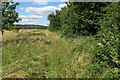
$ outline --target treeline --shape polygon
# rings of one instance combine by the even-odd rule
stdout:
[[[47,26],[37,25],[15,25],[16,27],[16,29],[47,29]]]
[[[47,26],[35,25],[14,25],[11,29],[47,29],[48,27]],[[10,30],[8,29],[10,28],[6,27],[1,28],[3,29]],[[13,28],[13,27],[14,27],[15,28]]]
[[[70,2],[65,4],[67,4],[67,7],[62,8],[60,11],[58,9],[56,12],[49,15],[48,18],[50,22],[49,30],[52,31],[60,31],[63,35],[67,36],[84,35],[94,35],[98,33],[98,32],[101,28],[101,24],[100,22],[104,19],[102,18],[106,18],[106,15],[110,16],[110,13],[109,15],[108,12],[110,9],[114,9],[115,8],[114,12],[113,13],[116,13],[115,9],[116,11],[118,7],[118,2],[114,3],[106,2]],[[114,4],[117,6],[111,6],[109,5],[114,5]],[[108,8],[107,9],[107,10],[104,9]],[[112,16],[112,12],[111,14]]]
[[[120,32],[119,34],[120,24],[120,15],[119,11],[120,7],[120,2],[68,2],[66,7],[62,8],[59,12],[57,9],[56,13],[53,13],[48,16],[48,18],[50,22],[49,30],[51,31],[55,31],[60,33],[64,36],[70,37],[77,36],[81,36],[79,35],[86,36],[93,36],[97,42],[97,46],[96,44],[92,47],[94,47],[94,50],[91,50],[91,53],[94,54],[94,58],[93,60],[92,67],[90,67],[91,74],[95,76],[93,77],[97,77],[97,75],[102,75],[100,74],[106,73],[104,77],[118,77],[118,68],[120,67],[119,60],[119,56],[118,56],[120,44],[119,46],[119,38]]]
[[[103,8],[104,8],[111,3],[103,3],[101,2],[97,3],[89,2],[91,3],[85,2],[70,2],[65,4],[67,4],[67,7],[62,8],[62,10],[58,11],[55,12],[57,13],[53,13],[48,16],[48,18],[50,21],[50,23],[49,30],[54,31],[58,31],[58,30],[62,32],[62,34],[67,36],[82,35],[95,35],[98,31],[100,28],[99,22],[105,12],[104,10],[103,12]]]

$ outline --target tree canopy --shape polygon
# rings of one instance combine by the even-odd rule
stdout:
[[[105,13],[101,10],[108,5],[110,4],[106,2],[107,3],[101,2],[96,3],[94,2],[69,2],[65,4],[67,4],[67,7],[62,8],[61,10],[56,12],[56,14],[53,13],[49,15],[50,25],[49,29],[51,30],[56,29],[54,30],[59,30],[61,31],[63,35],[73,36],[74,35],[95,35],[98,31],[100,27],[100,25],[98,23],[101,18],[102,14],[101,16],[101,13]]]
[[[57,32],[58,31],[64,36],[70,37],[77,36],[93,36],[94,38],[98,43],[98,45],[95,44],[94,50],[91,51],[91,52],[94,56],[92,63],[90,67],[90,73],[95,77],[97,76],[95,75],[100,75],[106,73],[106,72],[110,74],[105,74],[105,76],[114,78],[118,77],[118,70],[117,70],[119,67],[119,56],[118,56],[120,44],[119,46],[120,31],[119,33],[120,25],[120,9],[119,11],[120,6],[120,2],[69,2],[68,4],[67,2],[67,7],[62,8],[59,12],[59,14],[52,14],[52,16],[48,15],[50,16],[50,24],[49,29],[52,31],[54,28]],[[59,23],[55,20],[59,20],[60,21]],[[52,25],[52,24],[56,24],[57,25]],[[58,15],[57,17],[55,16]],[[60,19],[55,19],[58,18]],[[99,69],[99,73],[98,71]],[[58,25],[60,26],[57,26]],[[58,27],[60,28],[57,28]]]
[[[14,28],[13,24],[16,22],[18,22],[22,19],[18,18],[18,12],[15,11],[17,5],[19,5],[19,3],[7,2],[2,2],[2,24],[3,22],[2,28],[4,28],[9,29],[9,30]]]

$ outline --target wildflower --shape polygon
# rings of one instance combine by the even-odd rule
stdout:
[[[104,38],[103,41],[104,42],[106,42]]]
[[[115,26],[113,23],[112,26]]]
[[[101,43],[97,43],[97,44],[99,47],[103,47],[105,46]]]

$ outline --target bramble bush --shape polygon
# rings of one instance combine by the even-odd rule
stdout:
[[[79,36],[94,36],[95,40],[93,41],[89,41],[96,45],[90,45],[94,47],[94,49],[87,50],[93,55],[92,63],[89,65],[88,66],[86,74],[83,75],[88,76],[95,77],[110,78],[114,78],[118,77],[118,73],[119,63],[118,58],[120,57],[118,56],[119,50],[118,52],[119,44],[119,38],[120,33],[119,32],[120,26],[119,21],[120,23],[120,13],[119,15],[120,2],[101,2],[97,3],[93,2],[88,3],[84,2],[69,2],[68,4],[67,2],[67,7],[62,8],[59,13],[59,15],[58,13],[60,23],[57,22],[56,25],[61,24],[59,31],[64,36],[70,37]],[[57,26],[51,25],[50,28],[54,30],[55,27],[59,27]],[[50,19],[50,24],[52,24],[56,22],[57,21],[52,20],[52,22]],[[50,18],[53,19],[58,18],[58,17],[53,17]],[[78,49],[81,49],[81,45],[80,48]],[[57,31],[56,29],[55,31]],[[97,40],[97,44],[96,42]]]
[[[96,36],[96,38],[98,41],[98,45],[96,45],[94,51],[93,49],[93,53],[95,56],[93,61],[94,63],[92,64],[96,64],[99,65],[99,66],[102,71],[103,77],[108,77],[113,78],[114,76],[114,78],[118,77],[118,73],[119,63],[118,59],[119,55],[118,57],[119,50],[118,52],[119,40],[119,34],[120,36],[119,29],[119,25],[120,17],[119,10],[120,6],[119,3],[111,3],[110,5],[103,9],[106,13],[102,15],[104,15],[103,20],[102,18],[99,22],[101,26],[101,30],[99,32]]]

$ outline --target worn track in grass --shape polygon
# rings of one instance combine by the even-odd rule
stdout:
[[[77,50],[78,46],[82,44],[79,43],[83,43],[86,38],[76,39],[70,39],[61,38],[58,34],[51,32],[47,30],[39,30],[35,29],[33,30],[20,30],[18,33],[6,31],[5,32],[3,36],[3,61],[2,59],[3,67],[3,77],[12,78],[42,78],[46,77],[51,78],[65,78],[82,77],[82,75],[80,74],[84,73],[83,67],[84,68],[90,61],[90,60],[86,58],[90,55],[86,52],[86,48],[82,47],[84,48],[80,50]]]

